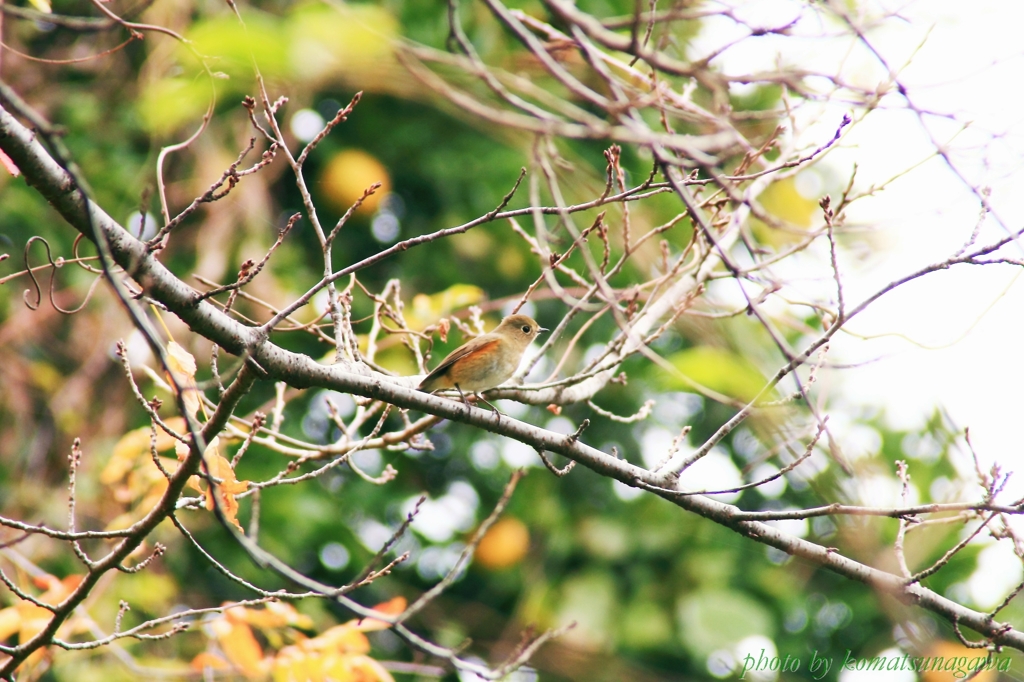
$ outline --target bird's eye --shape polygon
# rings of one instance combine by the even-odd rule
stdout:
[[[529,334],[531,330],[531,328],[529,325],[525,325],[521,327],[521,329],[525,334]]]

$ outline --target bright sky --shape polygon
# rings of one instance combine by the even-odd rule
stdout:
[[[825,169],[846,179],[856,162],[860,187],[881,183],[923,161],[921,165],[876,196],[855,205],[848,214],[848,224],[872,228],[876,247],[863,253],[844,252],[840,258],[847,300],[856,302],[892,280],[952,255],[963,245],[979,222],[980,202],[967,184],[990,189],[994,214],[985,218],[977,244],[986,244],[1024,225],[1024,45],[1018,35],[1024,20],[1024,3],[1001,0],[921,0],[914,2],[868,0],[859,4],[870,41],[898,74],[918,109],[953,115],[955,120],[927,117],[927,127],[936,142],[943,145],[966,184],[938,157],[918,116],[893,104],[856,126],[826,161]],[[849,325],[852,331],[872,338],[836,337],[830,359],[867,364],[840,374],[830,392],[837,410],[858,405],[881,410],[892,427],[906,429],[918,428],[937,406],[945,409],[957,426],[971,429],[972,442],[985,462],[1000,461],[1006,470],[1017,470],[1008,494],[1024,497],[1024,280],[1019,266],[962,266],[926,277],[885,296]],[[732,74],[771,63],[780,51],[784,62],[833,73],[841,61],[844,77],[864,86],[883,82],[887,74],[877,59],[845,38],[803,39],[765,37],[747,41],[723,55],[718,65]],[[784,0],[729,1],[739,15],[761,26],[781,26],[802,11],[805,17],[793,30],[799,36],[838,35],[839,24],[821,25],[803,3]],[[1020,579],[1020,561],[992,553],[964,590],[979,606],[1005,593],[1005,581]],[[840,101],[822,108],[817,126],[807,128],[808,139],[828,140],[845,109]],[[735,32],[723,23],[701,35],[709,47]],[[900,15],[877,24],[865,19],[881,17],[883,7]],[[845,435],[856,450],[858,435],[853,427]],[[1003,251],[1006,256],[1022,257],[1024,246]],[[853,422],[837,413],[836,431]],[[860,442],[870,449],[872,439],[861,434]]]
[[[1021,268],[960,266],[889,293],[850,325],[850,330],[867,336],[892,335],[866,341],[846,336],[832,346],[845,362],[876,360],[842,375],[843,394],[853,402],[883,407],[893,427],[909,428],[919,425],[937,405],[945,407],[959,424],[970,427],[976,447],[1008,462],[1020,458],[1018,416],[1024,406],[1024,365],[1020,340],[1024,334],[1024,284],[1017,281]],[[925,2],[885,3],[906,20],[891,18],[869,30],[869,38],[899,75],[918,108],[953,115],[955,121],[928,116],[927,126],[971,185],[991,188],[991,203],[1005,228],[990,216],[983,224],[978,244],[987,243],[1024,224],[1024,99],[1018,87],[1024,70],[1024,49],[1016,33],[1024,21],[1024,3],[983,0],[966,5],[956,0],[929,0]],[[875,246],[869,253],[842,253],[840,260],[847,300],[855,302],[899,276],[952,255],[968,238],[980,219],[980,201],[935,152],[917,116],[892,104],[855,127],[826,161],[825,168],[845,180],[857,163],[858,185],[879,184],[923,161],[876,196],[858,203],[848,213],[848,224],[871,228]],[[721,62],[727,72],[738,72],[750,64],[763,65],[782,49],[784,61],[824,71],[844,59],[843,77],[863,85],[875,85],[887,75],[877,60],[844,38],[795,40],[791,38],[760,38],[726,52]],[[804,4],[782,0],[736,2],[740,15],[764,26],[777,26],[796,16]],[[847,108],[837,101],[822,110],[817,127],[808,128],[804,139],[828,140]],[[804,20],[794,31],[798,35],[838,34],[837,27]],[[702,37],[710,44],[720,40],[713,27]],[[881,16],[880,3],[868,3],[872,16]],[[1021,257],[1023,247],[1006,254]]]
[[[970,427],[975,448],[988,460],[997,459],[1012,468],[1023,463],[1019,421],[1024,403],[1024,364],[1021,339],[1024,335],[1024,288],[1018,266],[958,266],[890,293],[850,327],[863,335],[900,334],[863,343],[849,338],[836,349],[853,359],[882,359],[843,375],[844,393],[867,405],[883,405],[891,425],[905,428],[918,426],[936,405],[944,407],[959,426]],[[1024,4],[989,0],[971,3],[929,1],[906,4],[901,12],[910,24],[893,21],[870,35],[893,67],[913,59],[900,77],[919,108],[956,115],[956,123],[933,117],[927,123],[937,141],[946,146],[958,171],[975,187],[990,187],[994,216],[986,217],[977,244],[987,243],[1024,224],[1024,125],[1019,84],[1024,68],[1024,50],[1015,31],[1024,19]],[[850,292],[867,292],[917,267],[945,259],[962,246],[979,221],[981,202],[941,158],[933,158],[851,212],[851,220],[879,226],[884,247],[851,271]],[[933,149],[916,115],[894,111],[876,114],[870,124],[854,130],[841,153],[830,162],[837,166],[857,160],[867,181],[878,182],[925,158]],[[1014,247],[1007,255],[1021,257],[1024,249]],[[972,124],[963,132],[957,133],[963,123]]]
[[[1018,266],[961,266],[890,294],[852,327],[866,334],[901,333],[916,344],[891,336],[854,347],[846,343],[836,348],[859,358],[883,355],[883,359],[843,375],[845,394],[866,405],[884,405],[887,419],[894,427],[913,428],[937,405],[945,409],[957,426],[970,428],[974,447],[985,463],[1000,462],[1006,470],[1016,470],[1004,502],[1024,495],[1024,446],[1020,435],[1024,406],[1024,286]],[[993,214],[983,222],[978,244],[988,243],[1024,225],[1024,101],[1019,86],[1024,68],[1024,50],[1016,30],[1024,21],[1024,3],[985,0],[970,3],[934,0],[907,4],[901,13],[910,20],[909,26],[893,22],[875,35],[879,49],[893,60],[918,45],[917,35],[925,35],[925,42],[901,77],[918,107],[955,115],[958,122],[972,125],[957,135],[958,126],[932,119],[931,133],[947,147],[955,167],[973,186],[990,188]],[[857,275],[872,287],[914,267],[946,258],[961,246],[979,221],[980,202],[944,161],[933,159],[853,214],[860,220],[881,225],[889,245]],[[898,164],[930,150],[919,121],[912,115],[884,112],[870,128],[861,129],[850,139],[859,147],[836,157],[873,159],[879,177],[901,170]],[[1021,579],[1021,565],[1004,542],[986,549],[979,561],[979,569],[954,597],[986,608],[995,604]],[[1024,250],[1018,246],[1003,253],[1020,258]]]

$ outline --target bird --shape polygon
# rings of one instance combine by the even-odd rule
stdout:
[[[494,388],[507,380],[515,373],[528,346],[541,332],[548,331],[530,317],[522,314],[516,314],[504,318],[494,330],[470,340],[451,352],[419,383],[418,390],[430,393],[445,389],[456,388],[464,404],[469,405],[465,393],[475,393],[479,399],[489,405],[493,411],[497,412],[496,408],[481,397],[478,392]]]

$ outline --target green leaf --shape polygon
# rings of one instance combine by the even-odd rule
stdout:
[[[574,621],[577,625],[567,633],[566,639],[583,646],[603,646],[607,644],[617,606],[615,581],[607,571],[592,570],[569,578],[562,585],[562,596],[558,616],[559,623],[564,624]]]
[[[744,358],[726,349],[707,346],[701,346],[684,350],[674,354],[668,358],[683,376],[695,383],[727,396],[746,402],[752,400],[765,385],[766,380],[757,368]],[[657,375],[667,390],[693,390],[693,384],[680,377],[659,371]]]
[[[634,600],[627,607],[623,613],[618,626],[618,636],[623,645],[632,649],[645,650],[657,648],[667,644],[671,641],[673,633],[673,626],[669,615],[666,606],[647,600]]]
[[[398,33],[398,23],[391,13],[380,6],[343,4],[328,5],[313,3],[297,8],[287,23],[290,67],[295,75],[306,81],[322,81],[336,75],[358,72],[379,74],[382,66],[391,56],[391,41]]]
[[[233,14],[227,14],[196,22],[186,36],[193,42],[192,47],[207,58],[211,70],[226,73],[229,77],[237,78],[249,84],[254,76],[253,61],[265,77],[278,77],[286,74],[288,66],[288,44],[280,37],[280,19],[248,9],[243,26]],[[188,46],[182,45],[179,49],[181,62],[193,61]]]
[[[208,105],[213,94],[208,81],[203,78],[167,78],[148,83],[141,93],[136,106],[141,120],[148,131],[159,134],[168,134],[187,124],[197,125]]]
[[[677,603],[677,618],[680,626],[682,643],[694,656],[705,657],[718,649],[729,649],[747,636],[760,635],[772,638],[775,631],[772,615],[761,603],[739,592],[726,590],[704,590],[687,596]]]

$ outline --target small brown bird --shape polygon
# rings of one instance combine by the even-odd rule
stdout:
[[[440,390],[455,388],[468,406],[464,392],[476,393],[496,387],[511,377],[516,371],[527,348],[540,332],[548,330],[541,327],[530,317],[518,314],[507,317],[492,331],[470,340],[452,352],[431,372],[421,382],[418,389],[430,393]]]

